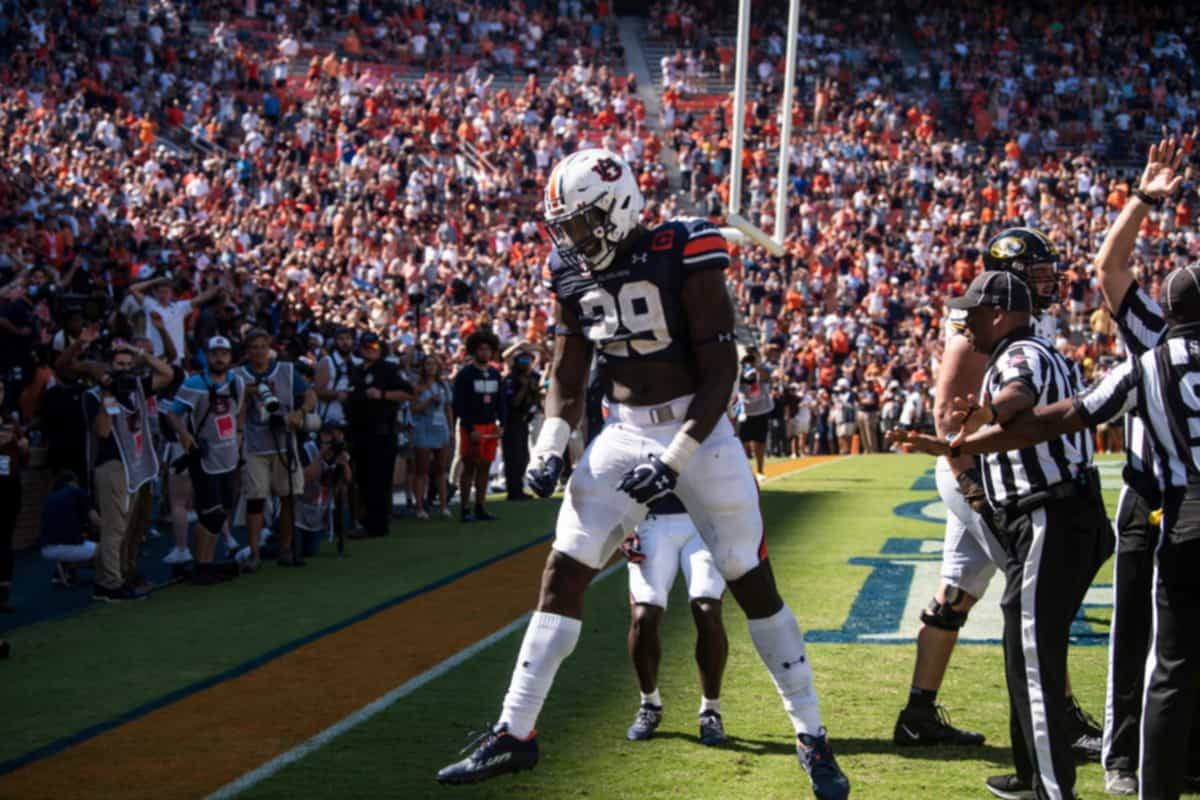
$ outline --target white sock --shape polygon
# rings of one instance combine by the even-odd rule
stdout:
[[[702,696],[702,699],[699,711],[701,715],[709,711],[720,713],[720,699],[712,699]]]
[[[660,708],[662,707],[662,702],[659,690],[657,688],[650,693],[641,693],[641,705],[651,705]]]
[[[504,699],[499,723],[507,725],[510,733],[518,738],[526,738],[532,733],[538,716],[549,692],[560,664],[575,648],[581,629],[581,620],[545,612],[535,612],[531,618],[519,652],[509,688]]]
[[[798,624],[789,607],[785,604],[779,612],[768,618],[748,620],[748,629],[757,651],[772,677],[797,734],[817,734],[822,729],[818,701],[813,682],[813,673],[807,657],[804,639]]]

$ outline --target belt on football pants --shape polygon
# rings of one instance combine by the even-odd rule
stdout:
[[[609,403],[609,422],[620,422],[642,427],[650,427],[681,422],[685,417],[694,395],[690,394],[675,398],[667,403],[649,406],[637,406],[618,403]]]

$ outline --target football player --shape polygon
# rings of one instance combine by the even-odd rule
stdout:
[[[982,516],[990,513],[975,457],[961,457],[956,459],[938,458],[936,474],[937,489],[947,509],[941,585],[921,617],[913,676],[907,706],[901,711],[894,727],[894,742],[900,746],[981,745],[985,736],[953,727],[944,709],[936,701],[958,634],[1005,557],[1003,549]],[[1034,293],[1035,327],[1040,335],[1054,341],[1056,321],[1047,311],[1059,301],[1058,252],[1045,234],[1033,228],[1017,227],[1001,231],[989,240],[983,258],[985,270],[1010,272],[1026,283]],[[959,426],[952,419],[954,397],[977,392],[988,360],[985,355],[975,352],[962,332],[964,321],[951,316],[946,323],[947,340],[935,387],[934,412],[936,434],[944,438],[956,434]],[[1072,749],[1080,760],[1098,760],[1100,751],[1100,729],[1072,697],[1068,681]]]
[[[557,301],[555,343],[544,423],[532,454],[526,482],[539,497],[552,494],[563,469],[562,451],[584,411],[586,377],[594,351],[610,384],[610,418],[572,473],[558,517],[554,544],[543,573],[538,608],[527,628],[498,724],[483,735],[471,754],[437,773],[442,783],[469,783],[535,766],[538,752],[534,725],[560,665],[573,650],[580,634],[584,593],[590,581],[647,513],[648,504],[674,491],[684,504],[745,615],[752,641],[773,679],[795,731],[798,756],[818,800],[842,800],[849,795],[849,781],[838,766],[823,727],[804,639],[794,616],[777,591],[766,552],[756,482],[725,412],[738,367],[734,338],[734,308],[724,285],[729,250],[719,230],[705,220],[675,219],[651,230],[639,224],[644,201],[631,168],[618,156],[603,149],[585,149],[568,156],[551,171],[545,190],[545,221],[555,243],[545,275]]]

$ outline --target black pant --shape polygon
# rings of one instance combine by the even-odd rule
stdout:
[[[527,422],[510,419],[504,426],[501,444],[504,463],[507,493],[508,497],[517,497],[523,494],[523,485],[524,475],[530,460],[528,441],[529,431]]]
[[[354,473],[359,489],[364,511],[363,525],[368,535],[381,536],[388,534],[393,498],[393,473],[398,450],[395,435],[361,436],[356,442],[354,450]]]
[[[1142,800],[1174,800],[1180,796],[1182,779],[1187,770],[1188,748],[1197,696],[1197,682],[1200,677],[1200,512],[1200,499],[1186,500],[1169,490],[1164,506],[1163,531],[1155,554],[1153,639],[1148,663],[1149,681],[1144,694],[1144,749],[1141,755],[1140,774]]]
[[[20,510],[22,498],[22,490],[19,474],[0,479],[0,583],[10,583],[13,575],[13,542],[16,523]]]
[[[1023,514],[997,515],[995,529],[1008,558],[1005,567],[1007,583],[1001,604],[1004,621],[1003,645],[1010,702],[1010,729],[1016,774],[1035,786],[1038,798],[1071,798],[1075,783],[1075,765],[1065,732],[1068,710],[1066,702],[1067,654],[1071,626],[1097,570],[1112,552],[1112,533],[1098,489],[1083,495],[1049,502]]]

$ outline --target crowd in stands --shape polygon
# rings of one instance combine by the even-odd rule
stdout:
[[[410,388],[446,382],[473,356],[465,346],[472,333],[492,332],[504,378],[542,367],[548,350],[550,301],[538,278],[549,248],[538,227],[542,185],[554,162],[581,146],[605,146],[622,155],[638,173],[650,224],[684,212],[720,217],[729,192],[733,20],[725,2],[651,3],[647,36],[673,46],[662,62],[661,118],[649,118],[605,0],[509,3],[217,2],[178,0],[27,3],[0,1],[0,353],[4,411],[35,446],[68,440],[55,421],[94,378],[61,370],[62,357],[107,359],[114,341],[132,342],[181,373],[203,372],[210,343],[223,338],[238,363],[253,331],[265,331],[275,358],[312,366],[303,388],[314,386],[339,334],[375,336]],[[729,275],[749,339],[756,342],[773,405],[770,444],[774,454],[876,449],[887,426],[929,424],[929,384],[939,358],[943,299],[962,291],[979,267],[980,247],[1000,227],[1017,221],[1045,229],[1062,251],[1066,277],[1058,343],[1096,370],[1120,355],[1086,265],[1129,191],[1128,176],[1113,163],[1136,150],[1138,132],[1190,128],[1194,121],[1195,68],[1179,13],[1104,4],[1054,22],[1029,5],[924,4],[918,9],[878,1],[867,4],[808,3],[803,10],[787,208],[791,232],[782,259],[743,243]],[[786,16],[762,13],[755,24],[744,158],[746,216],[772,231]],[[1199,254],[1191,180],[1172,207],[1153,215],[1136,257],[1149,289],[1171,268]],[[82,447],[51,461],[88,486]]]

